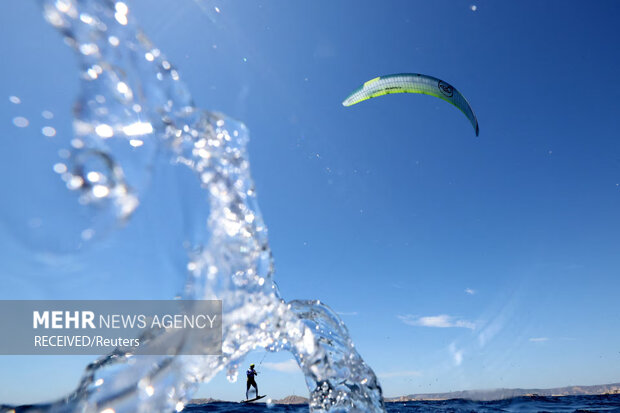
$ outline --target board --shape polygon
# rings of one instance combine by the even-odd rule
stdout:
[[[267,396],[265,395],[260,395],[262,396],[258,396],[252,399],[244,400],[243,400],[239,403],[248,403],[256,401],[265,397]]]

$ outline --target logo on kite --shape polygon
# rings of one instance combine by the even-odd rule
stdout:
[[[438,87],[442,93],[443,94],[447,97],[451,97],[453,96],[454,88],[450,85],[446,83],[439,79],[438,83]]]

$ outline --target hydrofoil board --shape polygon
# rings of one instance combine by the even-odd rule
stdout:
[[[250,403],[261,399],[267,396],[265,395],[261,395],[254,398],[245,400],[243,400],[239,403]]]

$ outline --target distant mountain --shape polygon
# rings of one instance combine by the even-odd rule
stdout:
[[[291,395],[279,400],[273,400],[272,402],[275,404],[307,404],[309,403],[309,399],[301,396]]]
[[[441,393],[414,394],[391,398],[385,398],[385,402],[398,402],[422,400],[435,400],[464,399],[482,401],[498,400],[524,396],[558,396],[583,395],[620,394],[620,383],[613,383],[613,384],[586,386],[574,386],[546,389],[506,389],[480,390],[470,390]]]
[[[191,399],[188,403],[189,404],[194,404],[198,405],[201,404],[214,403],[221,402],[223,401],[211,398],[199,398],[195,399]]]
[[[288,404],[292,405],[301,404],[308,404],[309,399],[301,396],[291,395],[279,400],[272,400],[272,403],[277,404]],[[212,403],[222,402],[224,401],[211,398],[197,398],[195,399],[191,399],[187,404],[193,404],[198,405]],[[264,403],[264,400],[260,402],[260,403]]]

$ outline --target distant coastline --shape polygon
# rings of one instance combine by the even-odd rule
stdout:
[[[413,394],[397,397],[385,398],[385,402],[399,402],[410,401],[435,400],[464,399],[478,401],[486,401],[507,399],[517,397],[549,397],[572,396],[598,395],[613,394],[620,394],[620,383],[613,383],[612,384],[585,386],[572,386],[544,389],[538,389],[534,388],[526,389],[519,388],[509,389],[504,388],[487,390],[470,390],[440,393]]]
[[[412,394],[403,396],[384,398],[385,402],[430,401],[457,399],[464,399],[478,401],[486,401],[507,399],[517,397],[551,397],[620,394],[620,383],[586,386],[572,386],[544,389],[523,389],[519,388],[511,389],[469,390],[441,393]],[[301,396],[291,395],[281,399],[271,401],[275,404],[308,404],[309,399]],[[209,398],[191,399],[190,404],[205,404],[225,401]]]

